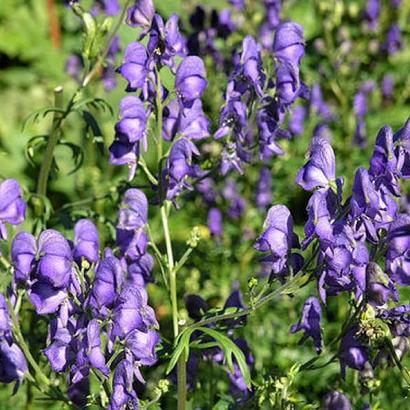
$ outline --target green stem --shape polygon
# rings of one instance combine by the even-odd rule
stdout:
[[[43,161],[41,165],[38,181],[37,190],[37,194],[42,197],[46,196],[47,190],[47,185],[50,172],[53,160],[53,156],[54,150],[58,142],[60,122],[61,114],[55,111],[51,131],[48,138],[47,146]],[[63,106],[63,89],[60,85],[54,89],[54,107],[61,109]]]
[[[82,88],[86,87],[88,84],[99,71],[103,65],[106,57],[108,53],[112,42],[122,23],[128,8],[131,3],[131,0],[127,0],[125,3],[120,16],[116,24],[112,30],[109,36],[104,50],[98,59],[96,63],[92,69],[85,77],[82,82],[81,87]]]
[[[161,170],[160,168],[163,150],[162,143],[162,134],[163,120],[162,105],[161,94],[162,94],[160,77],[158,72],[156,72],[157,79],[156,94],[156,108],[157,130],[157,158],[159,170],[158,171],[158,177],[161,181]]]

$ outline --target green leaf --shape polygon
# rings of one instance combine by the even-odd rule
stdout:
[[[185,357],[187,361],[189,355],[189,351],[190,339],[192,334],[195,329],[185,329],[178,337],[176,341],[176,347],[172,355],[165,374],[169,374],[176,365],[183,351],[185,350]]]
[[[29,163],[35,166],[37,165],[34,160],[34,155],[37,149],[47,144],[48,139],[48,135],[36,135],[38,136],[33,136],[28,142],[26,145],[25,150],[25,156]]]
[[[44,107],[42,108],[37,110],[31,113],[23,122],[22,129],[24,130],[30,120],[34,122],[38,121],[40,116],[43,120],[48,114],[53,113],[64,113],[65,111],[64,109],[53,107]]]
[[[200,327],[195,330],[198,330],[209,335],[219,342],[220,346],[224,351],[225,357],[229,368],[233,371],[233,364],[232,355],[234,356],[247,386],[250,387],[251,385],[251,378],[248,365],[247,365],[245,356],[241,349],[227,336],[211,328]]]
[[[84,155],[83,150],[80,146],[70,142],[64,140],[60,140],[57,145],[60,145],[68,147],[72,152],[72,156],[74,160],[74,164],[75,164],[74,168],[68,172],[68,176],[73,174],[82,166],[84,159]]]

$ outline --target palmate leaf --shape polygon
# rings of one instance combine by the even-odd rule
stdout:
[[[115,114],[111,106],[107,101],[102,98],[98,97],[90,97],[92,98],[88,98],[78,101],[80,102],[75,103],[73,107],[73,110],[77,111],[81,110],[85,107],[92,107],[96,109],[97,110],[108,111],[111,115]]]
[[[80,146],[70,142],[63,140],[58,141],[58,145],[66,146],[67,147],[71,150],[72,154],[72,158],[74,159],[74,168],[68,172],[68,176],[73,174],[82,166],[84,159],[84,154],[83,150]]]
[[[34,160],[34,155],[36,150],[41,147],[46,145],[48,140],[48,135],[36,135],[31,138],[28,142],[25,147],[25,156],[27,160],[31,165],[36,166],[36,164]]]
[[[49,114],[52,113],[61,113],[61,114],[65,113],[65,110],[61,108],[53,107],[44,107],[42,108],[37,110],[33,112],[23,121],[22,130],[24,131],[29,121],[35,122],[39,120],[40,118],[43,119]]]
[[[192,347],[198,348],[200,349],[218,346],[223,350],[226,362],[231,372],[235,371],[234,370],[233,358],[235,358],[247,386],[251,387],[251,377],[244,353],[242,351],[230,338],[214,329],[205,327],[197,327],[199,328],[186,329],[179,335],[176,341],[176,347],[171,357],[167,370],[168,375],[176,365],[185,349],[185,361],[188,360],[190,347],[191,346],[190,339],[194,331],[199,331],[210,336],[215,339],[215,343],[211,343],[207,342],[203,344],[192,344]]]

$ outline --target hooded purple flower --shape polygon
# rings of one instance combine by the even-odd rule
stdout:
[[[148,72],[148,54],[146,48],[140,42],[130,42],[125,51],[123,64],[119,67],[118,71],[124,79],[128,81],[127,91],[134,91],[138,89],[144,89],[145,91]],[[136,97],[125,97],[128,98],[138,98]]]
[[[325,121],[333,119],[333,114],[330,109],[326,102],[324,101],[320,84],[316,83],[313,86],[311,91],[310,102],[311,109],[313,109],[316,113],[319,116]]]
[[[11,345],[4,339],[0,341],[0,382],[5,383],[17,382],[15,390],[20,385],[24,377],[24,375],[28,370],[27,362],[22,351],[17,345],[13,343]]]
[[[37,248],[36,243],[34,236],[29,233],[25,232],[18,232],[14,238],[11,247],[11,254],[12,262],[14,269],[14,277],[17,282],[21,282],[25,283],[29,280],[30,274],[33,268],[33,262],[36,255]]]
[[[389,74],[385,74],[383,77],[381,87],[382,94],[384,99],[387,100],[391,98],[393,94],[394,86],[394,81],[393,77]]]
[[[283,205],[275,205],[270,208],[263,226],[264,231],[256,241],[254,248],[261,252],[267,252],[270,254],[261,261],[268,266],[274,275],[283,276],[287,274],[289,269],[287,265],[289,255],[292,247],[298,247],[298,240],[293,231],[293,219],[287,207]]]
[[[365,363],[367,363],[369,358],[368,353],[367,347],[362,344],[358,338],[357,334],[358,330],[358,326],[353,326],[347,331],[343,337],[341,344],[339,353],[339,357],[341,368],[342,377],[345,378],[345,370],[346,366],[358,370],[363,370]]]
[[[159,334],[154,330],[149,329],[149,330],[145,332],[135,329],[126,337],[125,341],[126,347],[130,350],[136,361],[142,365],[151,366],[156,363],[157,359],[155,349],[160,340]]]
[[[385,304],[390,298],[398,302],[398,293],[388,275],[383,272],[379,265],[373,262],[369,262],[367,266],[366,273],[366,296],[369,303],[374,306],[381,306]]]
[[[34,306],[38,315],[55,313],[61,305],[67,298],[67,293],[64,289],[56,288],[45,282],[41,281],[37,281],[30,287],[29,297],[31,302]]]
[[[144,105],[138,97],[130,96],[126,96],[121,100],[120,107],[120,119],[115,128],[117,134],[125,135],[130,143],[134,143],[141,140],[145,140],[146,136],[145,134],[147,122],[147,114],[145,110]]]
[[[286,22],[279,25],[275,33],[273,48],[276,58],[287,61],[296,66],[298,66],[304,54],[304,35],[302,26],[293,22]]]
[[[389,29],[387,35],[384,47],[389,55],[393,55],[395,54],[403,47],[401,38],[401,34],[399,26],[396,24],[392,24]]]
[[[87,355],[91,365],[91,367],[97,369],[108,378],[109,370],[106,364],[105,358],[101,349],[101,331],[100,326],[97,319],[93,319],[88,323],[87,330]]]
[[[0,293],[0,340],[6,339],[10,339],[9,338],[11,334],[11,321],[6,300],[3,295],[3,294]]]
[[[296,183],[306,190],[312,190],[318,187],[328,187],[333,185],[335,181],[335,173],[336,169],[335,162],[335,155],[330,143],[327,139],[316,136],[313,136],[309,151],[309,160],[300,170],[296,178]]]
[[[202,60],[196,56],[188,56],[180,64],[176,72],[175,86],[179,96],[186,102],[192,101],[202,96],[207,85],[205,66]]]
[[[260,171],[256,194],[256,204],[259,210],[265,211],[268,206],[272,203],[273,196],[272,191],[272,174],[269,168],[264,167]]]
[[[327,393],[324,397],[323,402],[323,410],[353,410],[353,409],[348,398],[342,393],[337,391]]]
[[[18,181],[11,179],[5,179],[0,185],[0,239],[7,239],[7,231],[5,223],[8,223],[13,225],[17,225],[23,222],[25,218],[26,204],[22,197],[23,193]]]
[[[364,16],[367,22],[368,26],[370,30],[375,30],[378,24],[378,22],[380,11],[380,0],[367,0],[366,10],[365,8]]]
[[[399,214],[389,227],[387,238],[388,247],[386,261],[386,267],[394,281],[401,285],[410,285],[410,216],[406,214]]]
[[[65,288],[69,283],[73,269],[72,263],[73,261],[72,251],[68,242],[59,232],[50,229],[41,233],[38,243],[38,255],[40,255],[40,259],[37,268],[37,272],[36,276],[41,282],[46,283],[56,288]]]
[[[404,126],[396,132],[393,136],[393,141],[397,146],[395,152],[398,159],[398,168],[401,173],[401,177],[405,179],[410,178],[410,117],[406,122]]]
[[[155,312],[147,303],[148,297],[145,289],[135,286],[129,282],[122,290],[115,304],[113,322],[114,322],[113,333],[113,337],[117,337],[124,338],[128,336],[130,332],[136,329],[146,332],[151,327],[157,327],[158,323],[155,317]]]
[[[113,389],[109,405],[107,410],[122,410],[124,406],[129,407],[135,409],[139,409],[138,403],[138,399],[136,394],[133,388],[134,370],[134,366],[131,362],[127,360],[122,360],[117,366],[114,373],[113,384]]]
[[[145,195],[141,190],[132,188],[126,191],[123,197],[122,203],[121,207],[119,211],[119,217],[118,228],[128,230],[132,230],[136,229],[141,228],[147,224],[148,218],[148,203],[147,199]]]
[[[109,164],[118,166],[123,165],[128,165],[129,171],[128,180],[132,180],[135,174],[136,169],[139,158],[139,142],[135,143],[130,143],[125,135],[119,133],[116,137],[109,149],[110,153],[109,160]]]
[[[331,189],[317,189],[312,195],[308,203],[307,209],[308,213],[308,220],[305,225],[304,229],[305,233],[305,238],[302,243],[302,248],[305,249],[313,239],[315,234],[322,241],[330,241],[333,235],[332,221],[335,215],[337,200],[336,193],[335,195]]]
[[[66,73],[76,81],[80,81],[81,77],[81,73],[83,69],[83,63],[82,59],[79,55],[75,54],[72,54],[66,59],[65,64],[65,69]]]
[[[182,136],[190,139],[197,140],[203,139],[209,137],[209,126],[210,122],[203,112],[201,100],[197,99],[192,104],[190,107],[184,107],[182,111],[180,116],[179,131]]]
[[[288,126],[289,131],[293,134],[291,135],[299,136],[303,134],[304,130],[304,123],[306,115],[306,110],[304,106],[302,105],[298,105],[291,111],[291,115],[289,119]]]
[[[145,31],[150,28],[155,12],[155,8],[152,0],[136,0],[135,4],[127,9],[127,24],[133,27],[142,27]]]
[[[99,237],[97,229],[93,222],[87,219],[80,219],[76,224],[74,228],[74,240],[75,244],[74,253],[74,258],[80,267],[82,257],[90,263],[97,263],[99,259]]]
[[[223,219],[222,212],[217,208],[214,207],[209,210],[208,215],[207,221],[210,232],[214,237],[221,238],[223,234]]]
[[[48,343],[49,343],[48,347],[43,351],[49,362],[51,367],[54,372],[62,372],[66,370],[68,365],[75,359],[74,340],[73,335],[75,331],[70,322],[69,326],[70,328],[64,326],[60,319],[53,319],[50,323],[49,328]]]
[[[199,155],[199,152],[194,144],[186,138],[181,138],[173,144],[168,158],[166,171],[169,178],[168,184],[167,199],[174,199],[184,188],[191,189],[190,185],[186,180],[187,177],[196,177],[200,175],[200,171],[198,167],[192,164],[192,159],[193,155]]]
[[[89,301],[91,306],[104,317],[106,312],[105,308],[111,308],[120,290],[125,278],[124,277],[123,270],[119,260],[113,256],[109,256],[100,261],[95,273],[95,277]]]
[[[263,70],[262,61],[260,55],[259,47],[253,37],[248,35],[243,41],[242,46],[242,51],[240,63],[242,67],[242,72],[245,77],[253,86],[258,95],[262,97],[262,89],[264,84],[265,76]]]
[[[305,332],[302,341],[306,340],[308,337],[312,337],[317,353],[320,353],[322,349],[322,344],[321,327],[320,323],[321,319],[321,308],[319,300],[315,297],[309,297],[304,304],[302,312],[302,316],[300,320],[296,324],[291,327],[291,334],[302,330]]]

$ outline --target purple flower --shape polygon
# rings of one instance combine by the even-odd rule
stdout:
[[[141,228],[147,224],[148,220],[148,203],[147,199],[145,195],[141,190],[132,188],[127,190],[124,195],[119,213],[119,221],[117,227],[121,229],[130,230]]]
[[[87,330],[87,353],[90,363],[93,368],[97,369],[108,378],[109,370],[106,364],[105,358],[101,349],[101,336],[100,338],[101,331],[100,326],[97,319],[93,319],[88,323]]]
[[[114,16],[118,14],[120,12],[121,8],[119,3],[118,0],[98,0],[98,4],[100,2],[105,14],[109,16]]]
[[[286,22],[280,24],[277,28],[274,39],[273,48],[276,58],[287,61],[294,65],[298,66],[304,54],[304,35],[302,26],[293,22]]]
[[[163,114],[163,136],[165,140],[173,140],[179,129],[180,119],[181,119],[180,112],[180,106],[178,101],[175,99],[170,101],[168,105],[164,107]]]
[[[37,268],[37,274],[36,276],[41,282],[46,283],[56,288],[63,288],[67,287],[70,280],[73,269],[72,262],[73,262],[72,251],[68,242],[59,232],[50,229],[41,233],[38,243],[38,254],[41,255]]]
[[[323,410],[353,410],[353,409],[348,398],[342,393],[337,391],[327,393],[324,397],[323,402]]]
[[[401,285],[410,285],[410,216],[406,214],[399,214],[395,220],[390,224],[387,236],[387,242],[388,246],[386,258],[386,267],[392,278],[396,282]]]
[[[140,42],[130,42],[125,51],[123,64],[119,67],[118,71],[128,82],[127,91],[134,91],[138,89],[145,89],[148,73],[148,54],[146,49]],[[135,97],[125,97],[128,98],[137,98]]]
[[[389,99],[392,97],[394,88],[394,81],[393,77],[389,74],[385,74],[383,77],[381,87],[382,94],[384,99]]]
[[[269,267],[272,274],[282,277],[286,275],[289,271],[288,258],[292,247],[298,247],[298,240],[293,231],[293,219],[287,207],[283,205],[275,205],[270,208],[264,223],[263,232],[257,239],[254,248],[261,252],[267,252],[270,254],[262,260],[263,264]]]
[[[37,281],[32,285],[30,289],[29,296],[31,302],[34,306],[38,315],[55,313],[61,305],[67,298],[67,294],[64,289],[56,288],[45,282]]]
[[[190,139],[197,140],[203,139],[209,137],[209,126],[210,122],[203,112],[201,100],[198,99],[193,101],[192,105],[189,107],[184,107],[180,115],[179,131],[183,137]]]
[[[166,173],[169,179],[168,184],[167,199],[174,199],[184,188],[191,189],[191,185],[186,180],[187,177],[198,177],[201,173],[198,167],[192,164],[192,159],[193,155],[199,155],[199,152],[194,144],[186,138],[181,138],[173,144],[167,162]]]
[[[223,221],[222,212],[217,208],[214,207],[209,210],[208,215],[207,221],[210,232],[214,237],[221,238],[223,234]]]
[[[74,240],[75,244],[74,253],[74,258],[80,267],[82,258],[86,260],[90,263],[97,263],[99,259],[99,237],[97,229],[93,222],[87,219],[81,219],[75,224],[74,231]]]
[[[302,243],[302,248],[305,249],[313,239],[315,234],[322,241],[330,241],[333,235],[332,220],[334,218],[337,204],[337,197],[331,189],[317,189],[312,195],[307,206],[308,216],[308,220],[305,225],[304,229],[305,233],[305,238]]]
[[[75,359],[75,353],[73,339],[73,334],[76,329],[71,329],[71,331],[66,327],[64,327],[60,319],[54,319],[50,322],[49,329],[49,336],[48,334],[49,346],[43,351],[47,358],[53,371],[58,372],[62,372],[66,370],[68,365]]]
[[[401,33],[400,30],[399,26],[396,24],[392,24],[389,29],[387,35],[384,47],[389,55],[393,55],[397,53],[402,47]]]
[[[9,314],[7,303],[5,297],[0,292],[0,340],[3,340],[5,338],[9,338],[11,330],[11,320]]]
[[[323,98],[322,91],[319,83],[315,83],[312,88],[311,93],[310,104],[312,109],[325,121],[333,119],[333,114]]]
[[[130,143],[134,143],[138,141],[146,139],[145,133],[147,122],[147,114],[145,110],[144,105],[138,97],[130,96],[122,98],[120,105],[120,121],[116,125],[115,129],[117,134],[121,134],[127,137],[127,139]]]
[[[406,122],[404,126],[393,135],[393,141],[398,145],[396,148],[396,155],[398,159],[398,168],[401,173],[401,177],[405,179],[410,178],[410,117]]]
[[[202,96],[207,85],[205,66],[202,60],[196,56],[188,56],[180,64],[176,72],[175,86],[179,96],[186,102],[192,101]]]
[[[208,304],[202,297],[198,295],[193,294],[191,295],[187,295],[185,298],[185,302],[186,308],[188,312],[189,317],[193,319],[195,321],[199,321],[207,311],[209,308]]]
[[[105,308],[111,308],[119,293],[124,280],[123,270],[119,260],[113,256],[103,258],[96,269],[94,282],[89,301],[91,307],[93,307],[96,311],[101,313],[104,318],[105,314]]]
[[[155,312],[147,303],[148,296],[145,290],[130,283],[128,283],[122,290],[115,304],[113,322],[114,322],[113,333],[113,337],[117,336],[121,338],[127,337],[131,331],[137,329],[141,331],[146,332],[149,328],[158,326],[155,316]]]
[[[361,148],[365,148],[367,145],[367,141],[366,124],[364,120],[360,117],[359,116],[356,126],[354,134],[353,139],[354,144]]]
[[[151,366],[156,363],[157,359],[155,349],[160,340],[159,334],[154,330],[149,329],[149,330],[145,332],[135,329],[129,333],[125,340],[125,343],[127,347],[131,352],[135,359],[142,365]]]
[[[0,239],[7,239],[7,231],[5,223],[16,225],[20,224],[25,220],[26,204],[22,196],[23,194],[19,182],[13,179],[5,179],[0,185]]]
[[[265,79],[263,71],[262,61],[260,55],[259,48],[253,37],[248,35],[243,41],[242,46],[242,50],[240,63],[242,67],[242,72],[244,76],[253,86],[258,95],[262,96],[263,93],[262,90]]]
[[[273,196],[272,191],[272,174],[269,168],[263,167],[260,172],[259,177],[257,185],[256,198],[256,204],[259,210],[265,211],[268,206],[272,203]]]
[[[5,383],[17,382],[15,390],[16,390],[24,378],[24,374],[28,371],[27,363],[23,353],[17,345],[13,343],[11,345],[5,340],[0,340],[0,382]]]
[[[312,190],[319,187],[328,187],[333,185],[335,181],[335,154],[328,140],[314,135],[309,150],[309,160],[300,170],[296,178],[296,183],[306,190]]]
[[[370,304],[374,306],[381,306],[385,304],[390,298],[398,302],[398,293],[388,275],[383,272],[379,265],[373,262],[369,262],[367,266],[366,273],[366,293],[367,299]]]
[[[364,16],[367,21],[369,29],[374,30],[376,29],[378,22],[380,11],[380,0],[367,0],[366,10],[365,11]]]
[[[127,24],[133,27],[141,27],[145,30],[149,29],[151,25],[155,12],[155,8],[152,0],[136,0],[134,6],[129,7],[127,11]]]
[[[321,308],[319,300],[315,297],[309,297],[304,304],[302,312],[302,316],[300,320],[296,324],[291,327],[291,334],[302,330],[305,332],[302,340],[305,341],[308,337],[312,337],[317,353],[320,353],[322,349],[322,344],[321,327],[320,323],[321,319]]]
[[[358,330],[358,326],[353,326],[347,331],[343,337],[340,348],[339,359],[340,360],[342,377],[345,378],[345,370],[346,366],[358,370],[363,370],[364,366],[368,361],[368,351],[367,347],[362,344],[358,338],[357,334]]]
[[[288,126],[289,131],[293,134],[291,135],[299,136],[303,134],[304,130],[304,123],[306,115],[306,110],[304,106],[302,105],[298,105],[292,110],[291,115],[289,119]]]
[[[128,165],[129,171],[128,180],[132,180],[135,174],[136,169],[139,158],[139,142],[135,143],[130,143],[128,139],[125,135],[119,134],[121,135],[116,135],[116,137],[109,149],[110,153],[109,160],[110,165]]]
[[[131,408],[138,409],[138,399],[136,394],[133,388],[134,368],[133,364],[127,360],[122,360],[116,368],[114,373],[113,384],[113,389],[109,405],[107,410],[120,410],[127,406]]]
[[[31,272],[33,268],[33,262],[36,255],[37,248],[36,243],[34,236],[29,233],[25,232],[18,232],[14,238],[11,247],[11,254],[12,262],[14,269],[14,277],[17,282],[21,282],[25,283],[29,280]]]

